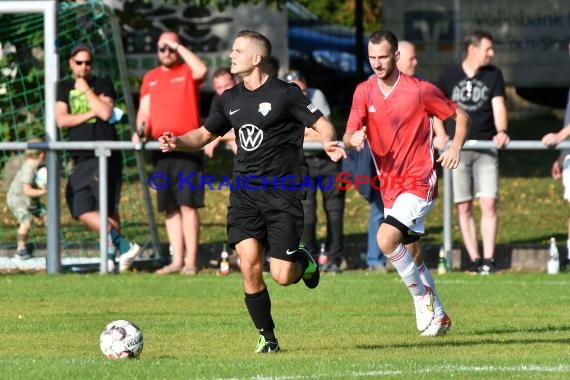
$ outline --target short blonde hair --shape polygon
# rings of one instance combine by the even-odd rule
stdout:
[[[237,33],[237,38],[248,38],[252,40],[259,50],[264,61],[271,55],[272,48],[269,39],[262,34],[254,31],[248,30],[243,30]]]
[[[41,154],[45,153],[45,149],[31,149],[29,148],[25,150],[25,157],[28,158],[38,158]],[[27,142],[30,143],[40,143],[45,142],[45,140],[41,138],[32,138]]]

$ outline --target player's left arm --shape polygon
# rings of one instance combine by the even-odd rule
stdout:
[[[342,158],[346,158],[346,153],[342,147],[341,148],[337,139],[334,127],[326,117],[322,116],[310,127],[319,133],[321,142],[325,151],[332,161],[337,162]]]
[[[508,126],[507,115],[506,101],[504,96],[496,96],[491,99],[492,110],[494,122],[497,132],[495,136],[493,136],[493,140],[495,144],[499,149],[504,147],[509,144],[510,140],[507,130]]]
[[[441,163],[442,167],[450,169],[456,169],[460,161],[461,149],[466,139],[470,122],[470,118],[468,114],[460,108],[458,106],[450,117],[455,120],[455,134],[449,149],[445,150],[439,157],[437,161]]]

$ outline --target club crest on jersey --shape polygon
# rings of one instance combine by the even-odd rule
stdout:
[[[261,103],[260,102],[258,112],[260,112],[263,116],[267,116],[267,114],[271,111],[272,107],[271,108],[271,103],[265,102]]]
[[[307,109],[312,113],[316,112],[318,109],[314,104],[310,103],[311,104],[307,105]]]
[[[243,149],[247,151],[251,151],[255,150],[260,146],[263,139],[263,131],[255,125],[249,124],[245,124],[239,128],[238,132],[240,145]]]

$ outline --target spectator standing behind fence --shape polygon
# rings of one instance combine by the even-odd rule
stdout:
[[[349,149],[363,149],[364,140],[369,142],[373,157],[385,182],[382,188],[382,195],[386,220],[381,224],[377,234],[378,244],[399,274],[412,296],[415,304],[417,328],[423,336],[433,336],[445,334],[451,328],[451,322],[442,305],[435,288],[435,284],[427,268],[421,274],[405,245],[415,242],[425,233],[424,218],[434,205],[437,194],[437,177],[432,142],[433,131],[429,116],[434,115],[442,119],[454,118],[457,123],[457,131],[450,148],[442,153],[437,161],[445,168],[456,168],[459,162],[461,149],[467,133],[469,118],[457,105],[448,99],[434,85],[400,73],[395,66],[399,57],[397,36],[388,31],[376,31],[370,36],[368,44],[369,63],[375,75],[356,87],[343,141]]]
[[[72,79],[60,81],[57,86],[57,96],[55,110],[56,123],[60,129],[68,131],[68,141],[81,141],[118,140],[116,129],[109,121],[113,112],[115,93],[111,81],[107,78],[92,75],[92,62],[94,58],[91,50],[85,43],[79,43],[72,48],[68,62],[73,75]],[[66,189],[66,199],[72,216],[80,221],[92,231],[99,232],[100,226],[99,199],[99,162],[93,151],[89,150],[69,151],[73,165]],[[134,260],[140,253],[140,245],[131,242],[120,233],[120,220],[118,206],[120,199],[122,180],[122,167],[121,152],[113,150],[108,160],[108,221],[110,246],[108,261],[108,271],[115,271],[115,247],[119,254],[119,271],[124,272],[130,268]]]
[[[342,272],[340,268],[343,251],[343,217],[345,201],[345,191],[340,190],[337,185],[336,176],[340,171],[341,163],[332,161],[323,150],[313,151],[304,151],[304,156],[308,171],[308,175],[313,188],[307,188],[306,198],[302,201],[304,213],[304,226],[301,241],[316,260],[319,253],[316,236],[317,214],[317,193],[320,187],[323,198],[323,206],[326,216],[327,228],[325,248],[328,259],[328,263],[322,266],[321,271],[336,273]],[[307,87],[307,80],[301,71],[291,69],[284,77],[285,81],[296,84],[313,105],[321,111],[325,117],[330,118],[331,111],[325,96],[320,89]],[[304,141],[320,141],[320,134],[311,128],[305,128]]]
[[[166,132],[179,136],[199,127],[199,86],[203,81],[207,73],[207,67],[197,55],[181,44],[178,35],[169,31],[161,34],[157,44],[157,52],[160,65],[146,74],[141,85],[139,110],[137,116],[137,125],[144,136],[151,135],[154,140]],[[177,152],[173,154],[165,155],[160,152],[154,152],[154,168],[156,172],[164,173],[170,181],[168,187],[157,191],[158,211],[165,213],[165,225],[172,253],[172,263],[156,271],[159,275],[178,273],[194,276],[197,272],[197,257],[199,245],[200,218],[198,209],[204,206],[204,190],[200,189],[199,178],[203,168],[203,157],[201,152]],[[194,173],[190,180],[194,186],[183,185],[178,179],[181,174],[187,176]],[[133,141],[137,141],[137,135],[133,135]]]
[[[471,140],[492,140],[497,149],[483,150],[467,150],[462,152],[462,159],[452,177],[454,201],[457,206],[459,223],[464,243],[471,260],[469,272],[487,275],[495,271],[494,257],[498,224],[498,149],[504,148],[510,141],[507,129],[506,91],[501,70],[490,64],[494,55],[492,34],[484,31],[473,31],[464,38],[465,57],[461,63],[447,68],[442,73],[437,83],[442,91],[470,115],[472,122],[467,138]],[[480,228],[483,248],[483,259],[481,257],[478,245],[476,225],[473,214],[473,196],[479,199],[481,214]],[[445,123],[445,130],[450,137],[454,135],[454,123]]]
[[[234,164],[234,182],[230,192],[230,205],[228,209],[228,239],[230,247],[235,248],[239,257],[247,310],[260,335],[256,349],[256,353],[272,353],[280,350],[274,331],[275,327],[271,313],[271,301],[263,275],[263,263],[264,251],[271,256],[270,267],[271,276],[279,285],[286,286],[303,280],[308,288],[318,287],[320,275],[319,269],[309,252],[299,247],[303,224],[303,213],[300,191],[288,190],[278,185],[286,180],[290,185],[300,185],[301,163],[304,128],[310,126],[320,133],[323,146],[331,159],[337,161],[345,156],[344,150],[338,146],[333,125],[322,114],[301,92],[297,86],[285,83],[262,71],[261,66],[271,53],[271,42],[260,33],[245,30],[239,32],[233,44],[230,56],[232,72],[243,77],[243,82],[224,92],[214,113],[201,128],[191,131],[180,138],[166,132],[159,140],[162,151],[170,152],[176,149],[196,151],[233,128],[237,134],[238,150]],[[265,181],[271,181],[272,185],[264,186]],[[241,177],[241,186],[235,186]],[[296,183],[290,183],[292,178],[297,179]]]
[[[381,185],[378,179],[375,185],[376,189],[368,182],[359,184],[357,191],[369,202],[370,208],[368,222],[366,262],[368,271],[376,273],[387,273],[386,263],[387,259],[380,249],[377,243],[376,237],[379,226],[384,220],[384,207],[381,196],[380,191],[377,190]],[[352,178],[363,177],[374,179],[377,175],[377,170],[373,161],[368,143],[366,140],[363,145],[362,149],[347,150],[347,158],[343,160],[342,167],[342,171],[351,174]]]
[[[26,247],[28,236],[32,223],[34,217],[42,218],[45,224],[47,224],[47,213],[45,208],[41,201],[41,196],[45,195],[47,191],[45,187],[38,187],[36,179],[38,174],[38,170],[44,161],[45,155],[45,151],[34,149],[27,149],[21,166],[10,184],[7,196],[7,205],[10,210],[19,223],[17,234],[17,250],[14,259],[25,260],[32,257]],[[30,139],[28,143],[42,142],[44,140],[38,139]]]
[[[224,91],[233,87],[239,82],[235,75],[231,73],[230,69],[225,66],[219,66],[214,72],[212,76],[212,85],[216,93],[212,99],[209,111],[209,116],[213,113],[216,108],[220,98]],[[214,150],[220,143],[224,143],[229,146],[235,155],[237,152],[237,145],[235,141],[235,134],[233,130],[231,130],[223,136],[219,137],[204,147],[204,152],[206,156],[212,158],[214,155]]]
[[[551,169],[551,174],[554,179],[562,179],[564,190],[564,199],[570,202],[570,150],[564,150],[560,152],[559,159],[554,162]],[[568,96],[564,119],[564,127],[557,133],[549,133],[542,137],[542,142],[548,146],[555,146],[570,137],[570,90]],[[570,217],[567,221],[567,253],[566,266],[570,261]],[[570,44],[569,46],[569,53],[570,51]]]

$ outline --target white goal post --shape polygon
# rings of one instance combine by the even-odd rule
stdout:
[[[54,107],[49,105],[55,104],[56,88],[55,88],[58,76],[58,59],[56,47],[56,35],[57,1],[0,1],[0,13],[42,13],[44,18],[43,32],[44,36],[44,99],[45,127],[46,137],[49,142],[57,142],[57,130],[55,122]],[[55,207],[49,207],[48,212],[49,222],[47,228],[47,272],[51,274],[59,273],[61,269],[61,240],[59,230],[60,226],[59,175],[49,175],[48,182],[47,203]],[[46,154],[46,161],[48,172],[53,173],[59,173],[57,152],[49,149]]]

